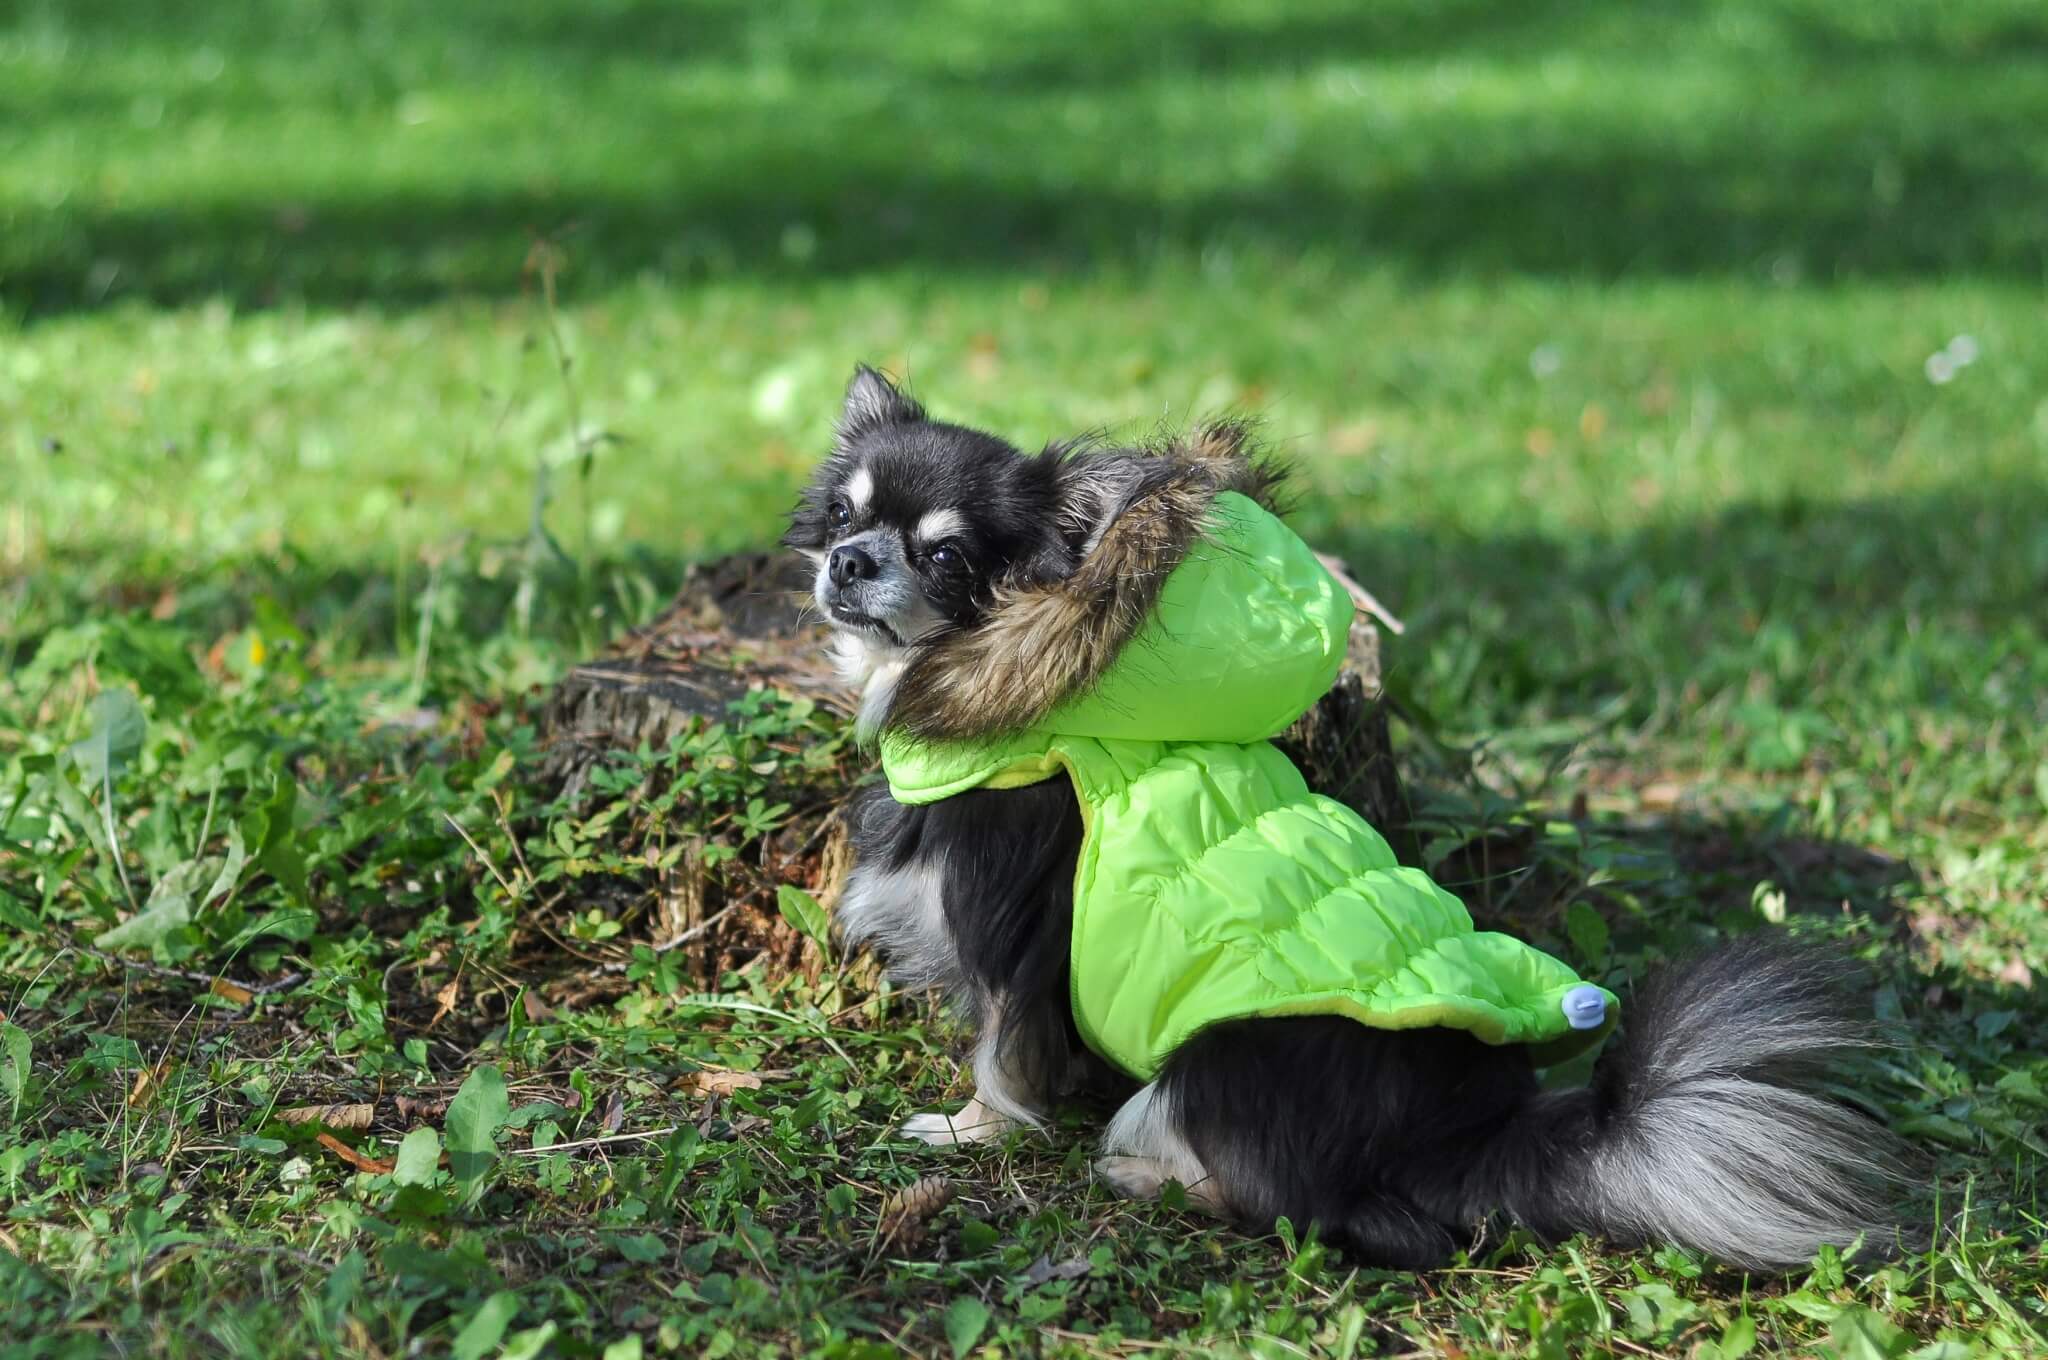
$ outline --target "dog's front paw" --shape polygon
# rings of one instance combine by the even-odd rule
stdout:
[[[1182,1185],[1188,1206],[1219,1215],[1226,1213],[1215,1179],[1195,1163],[1176,1166],[1154,1158],[1138,1156],[1104,1156],[1093,1163],[1094,1173],[1120,1195],[1135,1200],[1157,1200],[1171,1181]]]
[[[1169,1175],[1163,1163],[1152,1158],[1129,1156],[1106,1156],[1095,1161],[1094,1170],[1098,1177],[1120,1194],[1128,1198],[1144,1200],[1157,1198]]]
[[[927,1112],[912,1116],[899,1127],[900,1136],[935,1146],[950,1146],[962,1141],[955,1124],[955,1117],[939,1112]]]
[[[982,1142],[999,1137],[1013,1126],[1013,1121],[984,1107],[977,1100],[956,1114],[932,1112],[914,1115],[899,1128],[900,1135],[932,1146],[943,1147]]]

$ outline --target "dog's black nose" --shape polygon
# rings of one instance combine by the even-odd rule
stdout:
[[[871,555],[861,548],[850,545],[843,545],[832,549],[828,562],[828,571],[831,582],[836,586],[843,587],[852,581],[873,579],[878,573],[878,565]]]

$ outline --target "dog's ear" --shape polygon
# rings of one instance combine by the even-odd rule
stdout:
[[[1057,458],[1055,488],[1056,524],[1076,562],[1094,549],[1106,528],[1124,508],[1143,479],[1143,460],[1110,452],[1083,451]]]
[[[841,435],[849,435],[891,423],[909,423],[923,420],[926,414],[920,405],[904,395],[880,372],[865,364],[859,364],[847,388],[839,424]]]

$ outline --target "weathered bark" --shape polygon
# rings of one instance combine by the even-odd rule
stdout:
[[[826,630],[808,617],[795,565],[783,554],[743,553],[689,568],[675,598],[655,619],[621,637],[596,658],[573,668],[553,691],[542,714],[542,731],[550,749],[543,774],[572,797],[580,792],[591,767],[609,752],[635,748],[643,741],[659,749],[695,720],[717,721],[731,702],[757,686],[766,686],[850,712],[849,698],[826,662],[823,649]]]
[[[691,568],[672,603],[650,623],[625,635],[598,657],[571,670],[546,701],[541,726],[548,744],[545,777],[573,798],[582,792],[592,768],[609,753],[646,746],[659,750],[694,723],[718,721],[733,701],[759,685],[849,714],[853,701],[824,658],[825,628],[804,608],[803,581],[795,563],[780,555],[749,552]],[[1350,805],[1385,833],[1406,859],[1408,809],[1393,759],[1381,693],[1379,632],[1363,611],[1352,626],[1346,663],[1329,692],[1279,739],[1314,788]],[[665,887],[648,938],[658,949],[687,934],[700,977],[764,948],[796,958],[800,951],[770,901],[729,901],[731,890],[684,865]],[[780,874],[830,904],[849,864],[844,831],[826,797],[796,811],[765,845],[739,847],[745,860],[759,869],[754,885]],[[749,906],[726,914],[715,931],[705,929],[727,906]]]

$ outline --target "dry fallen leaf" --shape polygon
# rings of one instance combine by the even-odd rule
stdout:
[[[1054,1280],[1071,1280],[1085,1277],[1092,1271],[1089,1260],[1077,1258],[1054,1264],[1047,1255],[1041,1255],[1023,1274],[1021,1281],[1028,1286],[1036,1286]]]
[[[327,1133],[321,1133],[316,1140],[358,1170],[372,1174],[389,1174],[395,1170],[395,1163],[369,1157]]]
[[[215,995],[225,999],[237,1005],[245,1005],[253,1000],[254,993],[247,988],[220,978],[214,978],[210,984],[210,991]]]
[[[688,1075],[687,1081],[695,1090],[708,1095],[724,1095],[740,1089],[760,1089],[764,1083],[760,1074],[723,1069],[703,1069]]]
[[[339,1103],[301,1106],[281,1111],[276,1116],[280,1121],[289,1124],[319,1123],[336,1130],[361,1131],[370,1127],[374,1117],[375,1104],[367,1103]]]
[[[880,1238],[885,1244],[913,1249],[925,1239],[929,1223],[955,1196],[958,1188],[950,1178],[943,1176],[930,1176],[921,1179],[889,1196],[882,1205],[879,1227]]]
[[[623,1091],[613,1091],[603,1122],[604,1129],[607,1134],[618,1132],[623,1123],[624,1107]]]
[[[534,992],[530,990],[523,990],[521,994],[521,1003],[528,1020],[533,1023],[542,1023],[554,1017],[555,1011]]]
[[[152,1066],[138,1071],[126,1101],[130,1108],[140,1108],[151,1100],[169,1071],[170,1062],[167,1058]]]
[[[437,1009],[427,1025],[429,1029],[439,1024],[453,1009],[459,1000],[460,990],[460,973],[453,977],[436,993]]]
[[[400,1121],[411,1125],[440,1119],[445,1113],[451,1101],[448,1097],[417,1098],[403,1095],[394,1097],[394,1105]]]
[[[1685,798],[1687,791],[1684,785],[1674,780],[1656,780],[1642,786],[1637,793],[1638,801],[1645,811],[1665,811],[1678,807]]]

